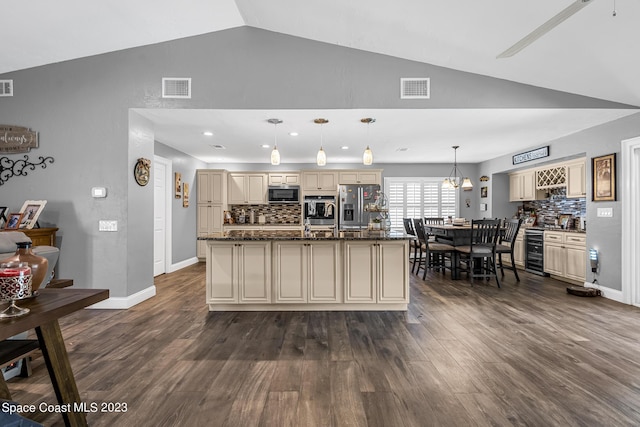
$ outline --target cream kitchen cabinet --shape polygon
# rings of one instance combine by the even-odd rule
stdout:
[[[222,303],[227,304],[258,304],[271,303],[271,242],[220,242],[214,241],[207,244],[207,275],[206,298],[208,304]]]
[[[346,170],[339,172],[338,184],[381,184],[381,170],[354,170],[352,171]]]
[[[226,187],[225,183],[226,179],[226,172],[217,170],[197,170],[197,204],[206,203],[221,204],[225,203],[226,193]]]
[[[527,201],[536,199],[536,177],[535,170],[530,170],[511,174],[510,173],[509,179],[510,185],[509,200],[510,202],[519,201]]]
[[[280,173],[268,173],[268,185],[300,185],[300,173],[296,172],[284,172]]]
[[[513,244],[514,260],[515,265],[518,267],[525,268],[525,251],[524,234],[524,230],[520,229]],[[509,257],[503,254],[504,258],[503,261],[509,259]]]
[[[341,253],[339,241],[328,241],[324,242],[314,241],[284,241],[273,243],[273,283],[275,291],[275,303],[341,303]]]
[[[228,173],[228,205],[247,204],[267,204],[267,198],[268,177],[266,173]]]
[[[578,161],[567,163],[567,185],[566,198],[578,198],[586,196],[586,162],[584,158]]]
[[[211,233],[223,231],[223,206],[219,204],[199,204],[197,206],[197,236],[205,236]],[[198,240],[197,243],[197,257],[203,260],[206,256],[206,241]]]
[[[346,303],[368,303],[385,302],[408,303],[409,299],[408,253],[409,249],[407,241],[345,241],[343,246],[344,258],[344,299]]]
[[[544,271],[560,279],[568,279],[568,281],[584,283],[586,279],[586,235],[582,233],[551,231],[545,231],[544,236]]]
[[[337,193],[338,183],[338,173],[333,171],[329,172],[321,171],[302,171],[303,191],[317,192],[319,190]]]

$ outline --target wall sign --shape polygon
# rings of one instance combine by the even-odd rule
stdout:
[[[513,158],[513,165],[514,165],[531,161],[549,156],[549,146],[545,146],[537,149],[514,155]]]
[[[30,130],[29,128],[9,125],[0,125],[0,152],[5,153],[24,153],[28,152],[33,148],[38,148],[38,133]]]

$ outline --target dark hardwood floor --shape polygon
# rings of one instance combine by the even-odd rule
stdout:
[[[156,278],[157,296],[126,311],[85,310],[60,321],[81,395],[87,402],[126,402],[127,413],[91,413],[87,416],[90,426],[515,426],[640,426],[640,309],[601,298],[583,298],[566,294],[567,284],[522,272],[520,284],[507,271],[501,290],[492,282],[450,281],[448,274],[431,273],[425,282],[412,275],[409,312],[239,312],[209,313],[205,304],[204,265],[200,264]],[[15,400],[23,404],[56,403],[43,360],[40,356],[33,361],[33,377],[12,379],[8,384]],[[63,426],[60,415],[39,413],[33,418],[47,426]]]

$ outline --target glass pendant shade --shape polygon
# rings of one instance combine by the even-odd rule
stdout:
[[[280,163],[280,154],[276,146],[275,145],[271,153],[271,164],[274,165],[279,165]]]
[[[277,125],[283,122],[282,121],[282,120],[275,118],[271,118],[273,119],[269,119],[266,121],[274,125],[274,144],[270,159],[272,165],[279,165],[280,163],[280,154],[277,147]]]
[[[363,157],[363,164],[366,165],[372,165],[373,161],[373,154],[369,146],[367,146],[364,152]]]
[[[464,190],[469,190],[473,189],[473,185],[468,177],[465,177],[462,183],[461,188]]]
[[[322,146],[321,146],[317,154],[316,161],[317,165],[320,166],[325,166],[327,160],[325,151],[324,151]]]

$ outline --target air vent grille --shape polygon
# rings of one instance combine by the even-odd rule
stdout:
[[[0,96],[13,96],[13,80],[0,80]]]
[[[162,78],[162,98],[191,98],[191,78]]]
[[[430,78],[401,78],[401,99],[430,99]]]

